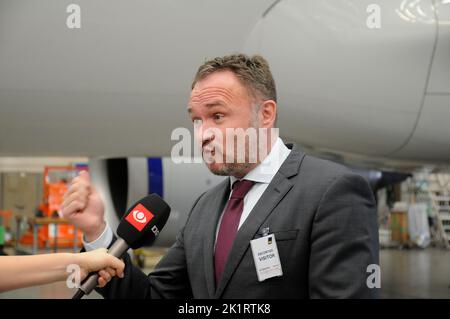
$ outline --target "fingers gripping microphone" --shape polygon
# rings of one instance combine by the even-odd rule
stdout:
[[[150,243],[153,243],[166,223],[170,213],[170,208],[166,202],[156,194],[150,194],[137,202],[130,208],[122,218],[117,229],[117,239],[109,249],[108,253],[118,258],[130,248],[136,249],[141,247],[144,242],[148,243],[150,237]],[[72,299],[79,299],[88,294],[97,286],[99,275],[96,273],[91,273],[84,281]]]

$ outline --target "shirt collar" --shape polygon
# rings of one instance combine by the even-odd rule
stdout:
[[[251,171],[244,176],[243,179],[251,180],[257,183],[264,183],[269,184],[291,151],[289,148],[287,148],[281,138],[278,137],[271,150],[264,160],[257,166]],[[232,188],[233,183],[238,180],[235,176],[230,176],[230,184]]]

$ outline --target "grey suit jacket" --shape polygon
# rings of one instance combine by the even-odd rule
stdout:
[[[126,264],[125,279],[114,278],[105,288],[97,290],[106,298],[370,298],[377,297],[376,288],[370,289],[366,283],[368,276],[367,267],[371,264],[378,264],[378,232],[376,206],[373,194],[366,180],[340,165],[306,155],[294,144],[287,144],[291,152],[238,232],[220,282],[215,285],[213,257],[216,227],[229,195],[230,187],[228,179],[201,195],[193,206],[185,226],[180,232],[175,243],[148,277],[131,263],[128,255],[124,255]],[[261,236],[261,230],[268,227],[275,235],[283,271],[283,276],[268,279],[262,282],[258,281],[249,241]]]

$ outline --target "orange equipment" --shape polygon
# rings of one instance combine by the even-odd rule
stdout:
[[[47,166],[44,171],[43,188],[43,201],[39,206],[38,213],[39,217],[52,217],[61,218],[60,213],[64,195],[72,178],[76,176],[80,170],[87,170],[86,166]],[[43,225],[39,227],[38,238],[38,243],[39,248],[48,247],[54,247],[56,241],[57,247],[62,248],[72,247],[75,240],[75,235],[78,246],[82,244],[81,238],[82,234],[79,230],[75,233],[75,227],[71,224],[55,223],[48,225]],[[30,230],[21,239],[21,244],[32,244],[33,236]],[[55,233],[57,237],[55,242]]]

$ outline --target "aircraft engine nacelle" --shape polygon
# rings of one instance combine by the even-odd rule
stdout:
[[[91,159],[89,165],[92,181],[104,199],[106,219],[111,228],[115,231],[122,216],[131,205],[139,199],[151,193],[155,193],[161,196],[172,208],[169,219],[155,244],[161,246],[170,246],[175,240],[176,236],[185,223],[189,212],[198,196],[223,180],[223,177],[213,175],[204,164],[196,163],[183,163],[177,164],[168,157],[154,157],[150,158],[142,157],[131,157],[127,158],[101,159]]]

